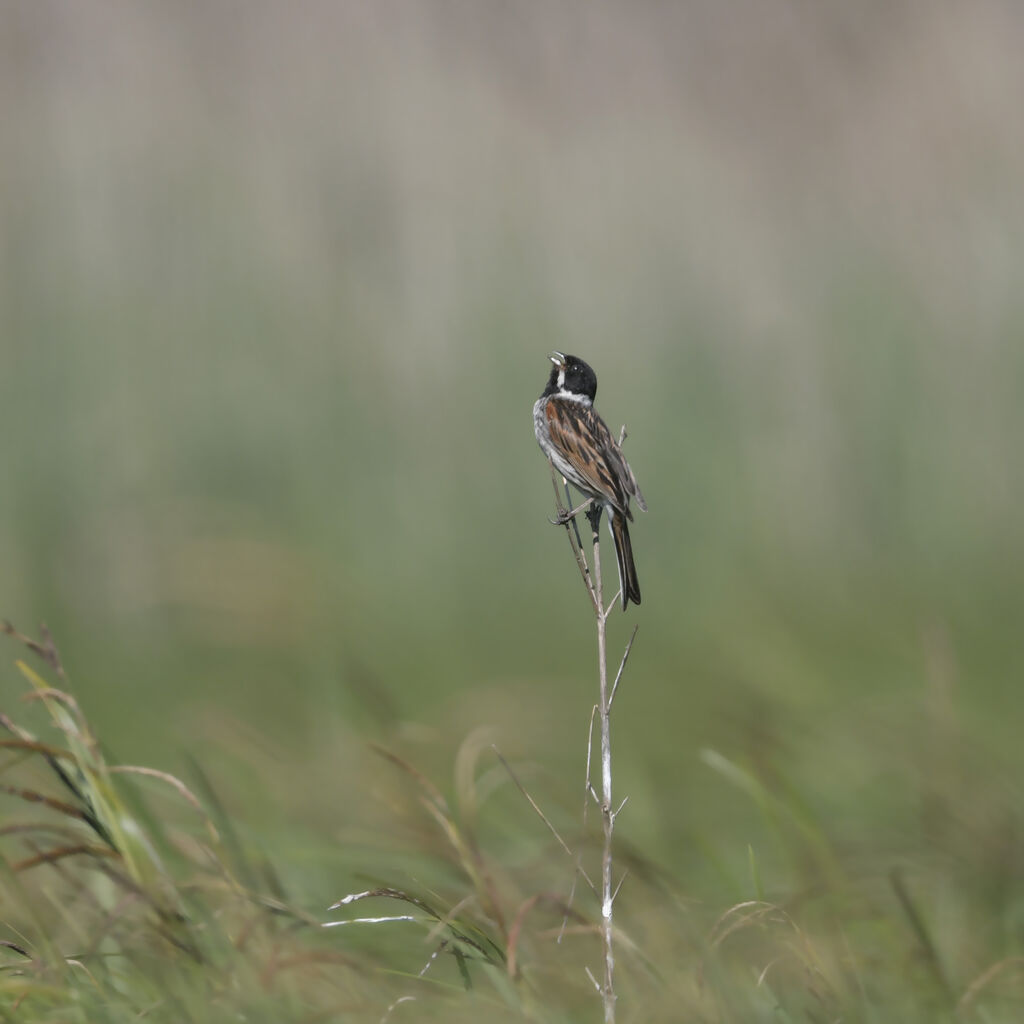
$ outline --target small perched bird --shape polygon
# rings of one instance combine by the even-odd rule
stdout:
[[[593,500],[607,512],[616,551],[622,606],[625,610],[630,600],[639,606],[641,598],[627,523],[633,519],[629,504],[631,497],[644,512],[647,506],[631,469],[604,421],[593,407],[597,389],[597,375],[585,361],[556,351],[550,358],[553,365],[546,387],[534,405],[533,414],[536,438],[542,450],[560,474],[586,497]]]

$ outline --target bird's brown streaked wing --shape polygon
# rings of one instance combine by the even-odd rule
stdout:
[[[590,407],[574,401],[551,398],[545,409],[551,441],[594,493],[603,496],[632,519],[628,506],[629,497],[639,493],[633,474],[601,417]]]

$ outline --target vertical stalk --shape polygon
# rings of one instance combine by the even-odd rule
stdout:
[[[563,480],[567,504],[563,508],[559,488],[559,475],[552,464],[552,480],[555,492],[556,516],[551,522],[565,527],[575,559],[595,612],[598,644],[599,702],[592,707],[588,737],[583,823],[585,828],[590,799],[600,807],[602,822],[601,884],[599,890],[577,863],[577,874],[582,874],[601,902],[601,935],[604,966],[600,983],[588,967],[587,973],[602,999],[605,1024],[614,1024],[616,1003],[614,985],[613,906],[617,891],[613,886],[613,854],[612,843],[615,820],[625,801],[615,810],[612,804],[612,772],[610,726],[611,707],[636,635],[636,626],[627,644],[613,682],[609,688],[607,664],[606,622],[620,595],[606,607],[604,603],[601,568],[599,530],[602,507],[596,502],[573,509],[568,483]],[[601,793],[600,797],[591,779],[594,717],[600,720]],[[593,567],[588,566],[576,522],[576,514],[584,509],[592,531]]]
[[[601,911],[604,969],[601,990],[604,1006],[604,1017],[606,1024],[613,1024],[615,1015],[613,932],[612,847],[614,820],[612,808],[612,785],[610,723],[610,697],[608,689],[606,640],[606,623],[608,612],[604,605],[600,555],[599,529],[601,510],[599,504],[588,511],[587,516],[592,528],[594,585],[597,597],[595,610],[597,626],[599,682],[599,703],[601,778],[601,810],[603,835],[601,889]]]

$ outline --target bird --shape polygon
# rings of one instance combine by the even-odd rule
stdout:
[[[647,505],[625,456],[602,418],[593,407],[597,389],[597,377],[590,365],[580,358],[556,351],[549,358],[553,365],[546,387],[533,406],[535,436],[541,449],[563,478],[607,513],[616,553],[622,609],[626,609],[629,602],[640,605],[641,597],[627,522],[633,520],[629,499],[634,499],[639,508],[646,511]]]

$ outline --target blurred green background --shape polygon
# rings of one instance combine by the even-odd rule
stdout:
[[[807,836],[872,893],[898,948],[914,939],[885,880],[893,866],[906,869],[937,931],[943,962],[961,989],[994,961],[1024,949],[1021,638],[1024,609],[1024,132],[1024,9],[1013,3],[694,2],[185,4],[15,2],[3,4],[0,30],[0,613],[30,632],[42,620],[54,631],[78,697],[115,758],[183,773],[195,757],[313,910],[357,887],[361,867],[402,862],[413,846],[375,794],[388,770],[366,750],[369,740],[394,748],[450,793],[457,751],[479,727],[529,776],[531,790],[566,830],[578,823],[586,725],[595,690],[593,621],[562,531],[551,529],[552,487],[529,420],[553,347],[584,356],[600,376],[598,407],[611,425],[629,424],[628,455],[651,507],[632,531],[644,605],[612,621],[612,652],[641,627],[615,711],[616,791],[631,798],[618,837],[709,921],[758,886],[778,901],[813,888]],[[510,793],[488,842],[499,861],[549,840],[541,823]],[[654,960],[684,961],[635,878],[633,934]],[[3,672],[6,707],[23,688],[12,668]],[[545,885],[567,886],[566,864],[549,865]],[[764,790],[736,785],[721,756]]]

